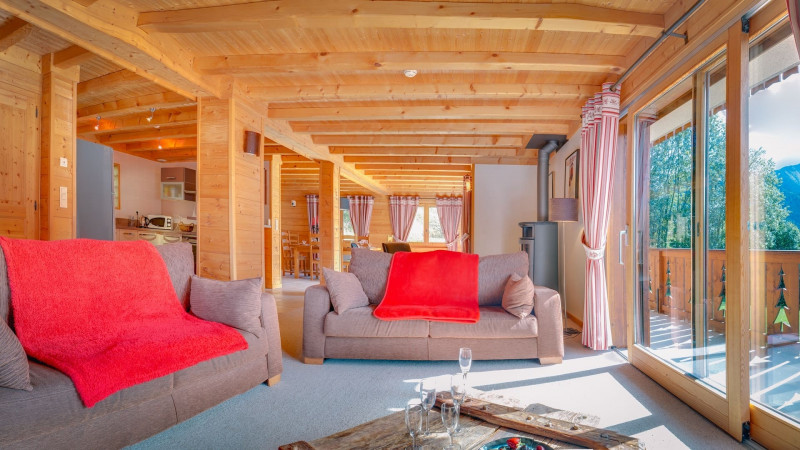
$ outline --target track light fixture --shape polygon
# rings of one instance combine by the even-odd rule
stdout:
[[[149,124],[152,120],[153,119],[156,108],[155,107],[151,107],[153,108],[150,108],[150,114],[146,119]]]
[[[96,117],[96,123],[94,127],[94,130],[98,131],[100,128],[100,123],[101,117],[102,116],[98,115]]]

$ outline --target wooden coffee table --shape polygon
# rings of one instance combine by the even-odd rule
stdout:
[[[515,436],[531,438],[555,449],[578,448],[598,448],[637,449],[642,448],[636,439],[607,430],[582,425],[575,429],[572,423],[529,413],[519,409],[469,397],[462,406],[460,421],[462,430],[453,439],[464,449],[478,449],[486,443]],[[403,410],[312,442],[301,441],[279,447],[283,450],[333,449],[338,448],[403,448],[411,446],[411,438],[406,430]],[[430,412],[430,426],[431,434],[417,439],[418,445],[427,445],[431,448],[443,448],[449,441],[437,409]],[[437,398],[437,406],[451,400]]]

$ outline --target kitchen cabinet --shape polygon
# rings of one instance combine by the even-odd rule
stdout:
[[[144,229],[123,229],[125,228],[116,230],[116,240],[122,241],[145,240],[155,245],[160,245],[170,243],[178,243],[185,239],[182,233],[175,231],[164,231]]]
[[[164,200],[181,200],[196,201],[196,171],[192,169],[181,167],[168,167],[161,169],[161,198]]]
[[[134,230],[118,229],[116,233],[116,241],[129,241],[138,240],[138,231]]]

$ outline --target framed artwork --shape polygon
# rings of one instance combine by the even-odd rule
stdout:
[[[549,193],[549,198],[554,198],[555,186],[554,176],[554,172],[550,171],[548,176],[549,180],[549,184],[550,188]]]
[[[579,166],[579,149],[576,150],[565,159],[565,198],[578,198],[579,186],[578,182]]]
[[[121,206],[120,195],[120,163],[113,163],[113,191],[114,205],[115,209],[119,210]]]

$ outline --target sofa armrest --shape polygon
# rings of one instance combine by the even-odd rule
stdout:
[[[332,310],[332,306],[329,293],[326,287],[319,285],[306,288],[304,301],[303,324],[303,361],[307,363],[320,363],[324,357],[324,348],[325,344],[324,325],[325,316]]]
[[[541,364],[560,363],[563,358],[564,353],[563,332],[563,324],[561,302],[560,296],[557,291],[544,287],[536,286],[534,298],[534,313],[537,319],[538,325],[538,354]]]
[[[267,356],[269,379],[274,379],[282,373],[282,350],[279,326],[276,302],[273,295],[265,292],[261,296],[262,305],[261,318],[261,325],[265,332],[268,344],[268,352]]]

